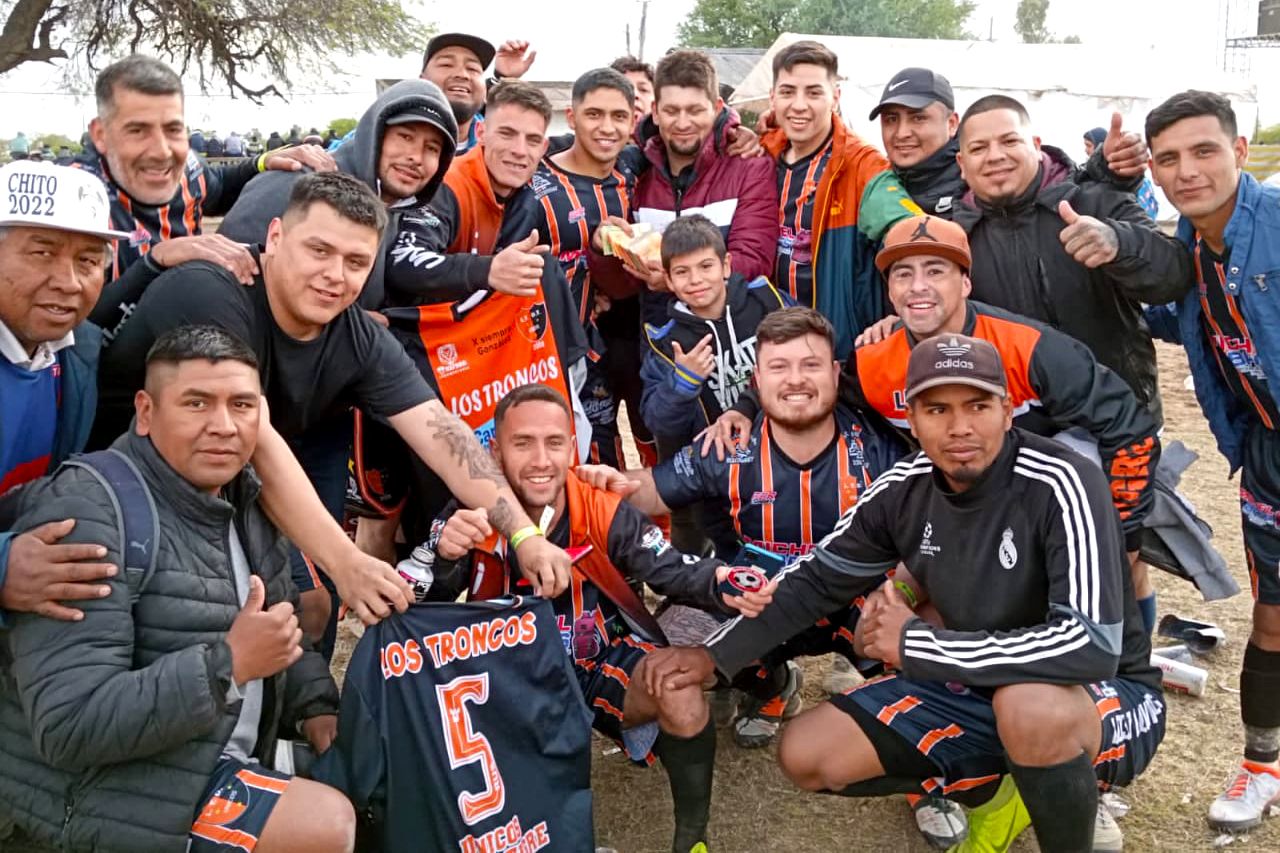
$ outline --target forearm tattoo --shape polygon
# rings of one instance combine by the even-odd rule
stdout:
[[[514,532],[515,524],[515,513],[511,505],[505,498],[500,496],[488,513],[489,522],[503,535],[509,535]]]
[[[443,444],[448,450],[450,456],[457,462],[464,465],[470,477],[477,480],[487,480],[502,488],[508,486],[505,478],[492,457],[479,443],[472,432],[460,419],[448,412],[438,412],[430,414],[426,425],[433,431],[432,437]]]
[[[480,445],[473,433],[460,419],[448,412],[439,412],[430,414],[427,425],[432,431],[433,438],[446,446],[452,459],[464,466],[472,480],[486,480],[494,483],[500,491],[508,488],[508,483],[492,456]],[[495,503],[488,511],[489,520],[498,531],[505,536],[515,531],[516,512],[511,502],[500,494]]]

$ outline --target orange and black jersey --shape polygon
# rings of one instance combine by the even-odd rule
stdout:
[[[1239,305],[1240,297],[1227,292],[1225,270],[1230,256],[1219,256],[1197,235],[1197,242],[1193,253],[1204,328],[1221,372],[1232,393],[1269,429],[1275,430],[1280,423],[1280,408]]]
[[[556,165],[548,155],[541,162],[531,181],[533,196],[538,201],[537,226],[541,243],[550,246],[551,255],[558,260],[569,282],[581,319],[585,324],[590,318],[593,305],[593,289],[589,264],[592,237],[596,228],[611,215],[629,220],[636,178],[630,164],[620,159],[609,175],[602,179],[567,171]]]
[[[962,334],[990,341],[1001,354],[1017,427],[1048,437],[1075,426],[1086,430],[1096,442],[1127,537],[1136,537],[1153,502],[1153,475],[1160,451],[1156,422],[1147,407],[1140,404],[1129,385],[1120,376],[1101,364],[1082,343],[1046,325],[970,299]],[[856,396],[898,427],[907,428],[905,390],[907,363],[916,341],[901,322],[886,340],[854,350],[847,367]]]
[[[258,174],[256,161],[249,159],[222,166],[208,165],[193,152],[189,153],[174,197],[162,205],[149,205],[131,198],[113,179],[104,160],[91,145],[72,165],[90,172],[102,179],[111,198],[111,228],[131,233],[128,241],[116,241],[115,257],[107,277],[108,282],[116,279],[133,263],[147,254],[154,243],[178,237],[200,235],[204,216],[219,216],[227,212],[237,199],[244,186]]]
[[[103,181],[109,194],[111,228],[129,233],[128,239],[114,240],[114,255],[106,276],[107,286],[89,318],[111,337],[129,317],[147,285],[164,270],[152,262],[149,270],[141,270],[126,282],[118,282],[130,268],[146,258],[154,244],[174,238],[201,235],[204,216],[221,216],[231,208],[248,182],[258,174],[256,162],[249,158],[229,165],[215,166],[207,164],[193,152],[189,152],[175,196],[162,205],[149,205],[131,198],[111,175],[106,162],[90,145],[71,165],[94,174]]]
[[[832,139],[830,134],[824,144],[816,151],[789,164],[780,156],[777,165],[777,182],[779,197],[779,229],[775,275],[778,288],[799,305],[813,306],[813,263],[814,251],[813,214],[819,183],[832,153]]]
[[[906,446],[875,415],[868,416],[837,406],[832,438],[827,448],[808,463],[799,464],[789,458],[772,437],[770,423],[763,413],[756,418],[749,440],[721,462],[713,452],[701,457],[696,446],[685,447],[679,454],[653,468],[655,488],[667,507],[678,508],[709,500],[718,502],[732,521],[741,542],[754,544],[791,560],[808,552],[832,530],[839,516],[851,508],[874,479],[889,468],[903,455]]]
[[[576,659],[585,657],[572,647],[575,623],[586,617],[594,623],[603,646],[637,627],[605,591],[587,578],[642,582],[673,601],[716,613],[731,613],[719,602],[715,572],[722,561],[678,553],[649,518],[617,495],[587,486],[570,472],[566,480],[566,510],[546,537],[559,547],[591,546],[592,550],[577,563],[568,589],[552,601],[567,652]],[[443,526],[458,506],[453,502],[433,524],[427,543],[432,552],[435,577],[431,597],[452,600],[464,590],[470,600],[488,600],[514,593],[527,595],[530,591],[505,540],[495,533],[460,561],[448,561],[435,551]]]

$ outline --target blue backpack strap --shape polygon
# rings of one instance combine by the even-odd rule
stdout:
[[[126,579],[129,588],[131,605],[135,605],[154,572],[159,544],[159,519],[153,497],[135,464],[128,457],[116,450],[110,449],[74,456],[62,465],[83,468],[94,476],[103,486],[112,501],[116,516]]]

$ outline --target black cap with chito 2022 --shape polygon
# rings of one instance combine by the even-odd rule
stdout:
[[[921,109],[934,102],[940,102],[949,110],[954,110],[955,102],[953,90],[947,78],[929,69],[914,67],[910,67],[900,71],[892,77],[886,85],[879,103],[870,113],[869,119],[874,120],[887,105],[900,105],[912,109]]]

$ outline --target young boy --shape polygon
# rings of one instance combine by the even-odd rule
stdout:
[[[661,247],[662,262],[671,292],[676,298],[668,310],[670,319],[659,328],[647,323],[645,329],[650,348],[642,368],[643,392],[641,409],[643,418],[658,440],[660,455],[669,455],[683,446],[733,404],[750,379],[756,360],[755,345],[756,327],[767,313],[791,303],[763,276],[748,281],[740,273],[731,273],[730,257],[719,229],[702,215],[689,215],[671,222],[664,231]]]

